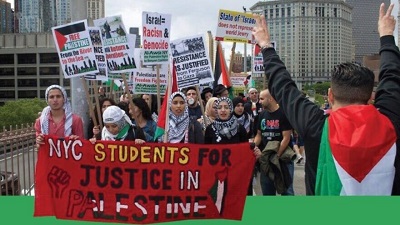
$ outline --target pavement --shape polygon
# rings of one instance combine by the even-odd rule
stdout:
[[[293,184],[295,195],[296,196],[304,196],[306,195],[305,186],[305,180],[304,175],[305,177],[304,168],[304,161],[300,164],[296,164],[296,162],[295,160],[294,167],[294,179]],[[256,178],[256,183],[257,184],[253,185],[254,193],[253,191],[254,195],[258,196],[262,196],[262,193],[259,181],[259,176],[260,178],[259,174]]]

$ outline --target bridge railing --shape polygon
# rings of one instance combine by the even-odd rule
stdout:
[[[37,153],[35,134],[34,124],[25,124],[17,126],[4,127],[0,133],[0,163],[1,187],[0,195],[34,195],[34,189],[35,167],[37,156],[36,151]]]

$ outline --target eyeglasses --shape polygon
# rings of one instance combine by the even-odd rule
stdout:
[[[252,92],[249,94],[257,94],[259,92]]]

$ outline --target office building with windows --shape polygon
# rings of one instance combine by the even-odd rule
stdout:
[[[276,50],[285,64],[299,88],[303,85],[307,83],[323,82],[328,80],[333,66],[339,63],[352,61],[353,50],[352,45],[352,9],[350,5],[341,0],[320,0],[308,1],[288,0],[286,1],[261,1],[250,7],[251,12],[265,15],[271,36],[271,41],[276,41]]]
[[[370,56],[379,53],[380,43],[377,24],[379,9],[381,3],[383,2],[387,6],[389,6],[391,1],[389,0],[346,0],[344,1],[352,7],[352,22],[353,26],[352,28],[353,32],[352,33],[353,43],[355,50],[355,62],[362,64],[364,56]]]
[[[13,13],[11,8],[11,4],[7,2],[4,0],[0,0],[0,22],[1,20],[0,27],[0,33],[11,33],[13,30],[13,22],[12,17],[13,19]]]
[[[29,98],[39,98],[44,99],[45,95],[45,91],[47,87],[53,84],[59,84],[66,88],[69,96],[70,88],[70,79],[64,79],[63,73],[60,69],[59,59],[51,33],[30,33],[26,34],[6,34],[0,35],[0,78],[1,82],[0,89],[0,105],[3,105],[6,101]]]

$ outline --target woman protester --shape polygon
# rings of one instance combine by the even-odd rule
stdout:
[[[252,132],[253,134],[251,127],[251,117],[244,109],[244,103],[245,103],[242,97],[235,97],[232,101],[234,110],[233,113],[233,114],[237,119],[239,124],[243,125],[247,133],[247,137],[248,139],[252,138]]]
[[[198,119],[198,121],[202,126],[204,131],[206,129],[207,125],[211,124],[215,119],[216,118],[215,101],[219,98],[215,97],[211,97],[207,102],[205,108],[205,121],[202,115],[202,117]]]
[[[110,106],[104,111],[103,116],[103,120],[104,126],[101,135],[101,140],[124,141],[130,140],[135,142],[135,144],[140,144],[145,143],[146,138],[142,130],[134,125],[132,123],[130,119],[126,114],[124,110],[121,109],[117,106]],[[96,141],[96,137],[89,140],[93,143],[97,142]]]
[[[132,118],[134,119],[133,124],[142,129],[146,137],[146,141],[149,142],[153,142],[155,131],[157,126],[156,122],[152,119],[152,117],[150,109],[144,99],[140,98],[135,98],[131,101],[134,103],[129,105],[129,112]]]
[[[237,143],[248,142],[247,132],[243,125],[240,124],[235,116],[233,116],[233,103],[228,97],[222,97],[215,101],[216,113],[216,119],[212,123],[207,126],[205,133],[205,144],[228,143]]]
[[[243,125],[239,123],[238,119],[233,115],[233,103],[229,98],[225,97],[221,97],[215,102],[217,118],[211,124],[207,126],[205,133],[205,144],[231,144],[238,143],[249,142],[248,135],[247,131]],[[249,183],[247,195],[252,196],[253,194],[253,176]],[[256,146],[254,150],[256,150]]]
[[[104,112],[109,106],[116,105],[115,101],[114,100],[110,98],[104,97],[99,102],[100,107],[101,111],[100,120],[98,117],[97,108],[95,107],[94,111],[94,115],[97,122],[103,121],[102,120],[102,115]],[[100,125],[94,126],[94,122],[92,118],[91,118],[89,122],[88,129],[88,135],[89,139],[95,137],[96,137],[97,140],[101,140]]]
[[[175,92],[170,95],[169,101],[169,110],[168,114],[169,124],[169,128],[167,134],[167,142],[172,143],[195,143],[200,144],[204,143],[204,137],[201,125],[196,119],[190,119],[188,109],[186,98],[184,93],[180,92]],[[161,142],[164,137],[162,136]]]

